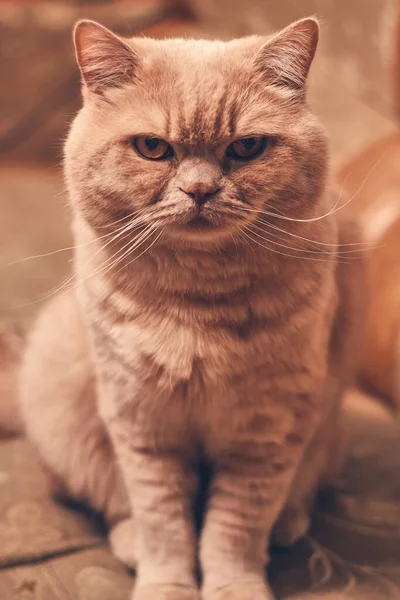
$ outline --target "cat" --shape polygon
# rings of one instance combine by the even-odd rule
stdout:
[[[291,544],[308,530],[310,509],[317,489],[341,467],[340,400],[354,373],[362,320],[363,270],[348,248],[357,238],[356,227],[339,219],[329,177],[327,136],[306,102],[307,78],[319,37],[318,21],[306,18],[267,38],[255,36],[231,41],[122,39],[95,22],[81,21],[75,28],[76,54],[82,77],[83,107],[73,122],[65,148],[65,175],[73,213],[75,242],[74,287],[53,298],[40,314],[28,338],[19,376],[19,404],[25,428],[61,492],[88,503],[107,517],[114,554],[137,571],[133,600],[266,600],[274,597],[265,576],[269,542]],[[193,515],[198,488],[198,469],[203,461],[211,467],[201,539],[197,544]],[[202,575],[201,591],[195,576],[198,560]]]

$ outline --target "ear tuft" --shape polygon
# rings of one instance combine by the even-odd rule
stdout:
[[[314,57],[319,37],[319,25],[317,20],[313,18],[307,18],[294,23],[274,36],[263,46],[256,59],[258,67],[264,72],[270,85],[289,88],[295,91],[301,91],[305,86],[310,67]]]
[[[103,26],[93,21],[84,20],[77,23],[74,30],[74,41],[77,60],[83,80],[91,91],[101,94],[109,88],[116,88],[132,81],[139,61],[138,56],[125,42]]]

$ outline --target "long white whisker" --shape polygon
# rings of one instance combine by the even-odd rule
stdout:
[[[234,229],[239,236],[246,244],[249,248],[250,249],[251,249],[254,255],[255,252],[255,248],[250,244],[249,240],[244,237],[240,228],[239,227],[235,227]]]
[[[22,263],[32,260],[40,258],[48,257],[62,252],[71,251],[88,246],[102,239],[110,237],[123,230],[127,226],[125,224],[119,228],[104,235],[96,238],[87,242],[68,247],[57,249],[51,252],[34,255],[15,260],[7,264],[6,266],[11,266]]]
[[[258,221],[262,223],[268,227],[295,238],[318,245],[319,246],[324,246],[338,248],[346,247],[363,246],[358,250],[364,250],[365,248],[369,249],[372,245],[368,242],[364,242],[342,243],[340,244],[328,243],[304,237],[288,231],[279,227],[278,226],[260,218]]]
[[[110,271],[115,265],[123,260],[123,258],[132,252],[139,247],[148,239],[155,228],[150,224],[141,234],[132,244],[131,240],[110,257],[97,269],[89,275],[92,277],[99,274],[104,274]],[[119,256],[122,251],[123,254]],[[125,248],[129,248],[126,251]]]
[[[135,215],[135,213],[129,213],[119,219],[111,221],[113,222],[105,225],[99,226],[100,229],[109,229],[111,224],[112,225],[114,225],[113,226],[119,223],[126,222],[126,221],[131,219],[133,215],[134,217]]]
[[[272,242],[274,243],[292,250],[295,250],[300,252],[320,254],[330,255],[339,257],[343,257],[343,255],[346,255],[345,258],[360,258],[360,254],[364,252],[364,253],[369,249],[363,248],[348,250],[343,250],[338,252],[336,246],[328,244],[331,249],[322,249],[318,248],[318,244],[318,243],[307,239],[300,236],[294,236],[300,240],[303,240],[309,243],[311,242],[317,249],[311,250],[298,248],[278,243],[279,242]],[[270,232],[266,232],[263,228],[259,226],[255,223],[252,223],[251,226],[257,229],[265,234],[281,241],[283,241],[281,236]],[[350,254],[354,255],[358,253],[359,256],[347,256]],[[284,230],[280,230],[284,233],[289,233]]]
[[[75,271],[64,280],[64,281],[55,288],[44,294],[39,295],[37,298],[26,303],[22,303],[14,307],[17,308],[21,308],[47,300],[59,293],[60,293],[68,288],[69,284],[75,282]],[[134,231],[141,223],[145,218],[141,216],[122,228],[122,230],[117,230],[118,232],[113,238],[103,245],[86,261],[82,267],[83,268],[88,264],[102,251],[110,244],[122,235],[130,231]],[[96,238],[95,242],[101,238]]]
[[[165,228],[164,228],[148,247],[142,252],[128,263],[127,263],[126,267],[129,266],[147,252],[157,243],[164,233],[165,232]],[[122,268],[117,271],[118,274]]]
[[[330,256],[334,255],[334,252],[330,252],[322,250],[310,250],[298,248],[277,242],[269,237],[262,236],[254,230],[255,227],[267,235],[271,235],[278,239],[282,239],[277,236],[273,234],[267,234],[262,228],[258,227],[254,224],[252,224],[245,227],[245,229],[249,231],[258,238],[259,238],[267,242],[271,242],[275,246],[279,246],[287,249],[306,254],[330,255]]]
[[[50,298],[55,295],[66,289],[69,283],[75,283],[76,275],[74,271],[68,279],[64,282],[56,289],[43,296],[40,298],[36,299],[35,303]],[[104,264],[92,273],[80,279],[80,281],[85,281],[91,277],[95,275],[99,274],[104,271]],[[99,254],[103,248],[101,248],[91,257],[84,264],[81,268],[83,269],[95,256]],[[121,249],[108,259],[107,258],[107,263],[114,258],[121,250]]]
[[[111,244],[115,242],[119,238],[123,235],[128,232],[133,232],[138,226],[142,224],[145,219],[145,216],[139,216],[131,222],[126,225],[115,235],[105,244],[101,244],[99,249],[95,253],[95,254],[90,257],[87,262],[84,266],[93,260],[99,253],[103,251]]]
[[[270,246],[267,246],[245,233],[244,229],[248,230],[252,233],[255,233],[246,227],[242,229],[242,234],[244,235],[253,242],[266,249],[274,253],[291,258],[295,258],[303,260],[307,260],[325,262],[330,262],[328,258],[324,259],[324,258],[300,256],[293,254],[284,253],[277,250]],[[339,262],[345,262],[344,260]],[[263,240],[266,241],[268,240]]]
[[[292,250],[308,254],[327,254],[327,252],[315,250],[310,250],[298,248],[284,244],[275,241],[269,237],[265,237],[253,230],[256,228],[265,234],[279,239],[282,239],[274,234],[268,234],[261,228],[254,224],[250,224],[252,225],[245,228],[250,231],[259,238],[264,240],[269,241],[275,245],[283,247]]]
[[[380,163],[386,155],[387,151],[385,151],[378,160],[369,171],[357,190],[345,203],[340,206],[338,206],[342,193],[340,194],[339,199],[334,206],[328,212],[323,215],[316,217],[305,219],[298,219],[259,209],[249,209],[242,207],[242,209],[251,212],[256,212],[265,215],[284,220],[295,222],[302,222],[307,223],[319,221],[330,216],[343,209],[355,199],[362,189],[370,176]]]

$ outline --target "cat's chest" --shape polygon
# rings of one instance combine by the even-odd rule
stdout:
[[[124,323],[119,326],[114,326],[110,333],[127,360],[131,363],[137,361],[146,369],[151,365],[154,372],[158,371],[158,386],[173,387],[180,382],[193,382],[195,388],[200,377],[203,381],[213,381],[218,379],[218,374],[229,373],[231,349],[229,341],[220,336],[204,331],[197,327],[186,325],[168,318],[151,321],[145,324],[138,322]]]
[[[118,360],[138,375],[146,375],[146,371],[151,372],[153,384],[166,389],[173,389],[181,382],[196,382],[200,376],[203,382],[216,382],[230,374],[238,356],[245,356],[243,344],[234,339],[229,331],[223,330],[214,325],[204,326],[187,309],[183,315],[167,306],[165,312],[157,312],[115,291],[106,294],[103,290],[92,286],[91,290],[87,288],[82,295],[85,312],[88,316],[91,327],[95,334],[95,345],[102,346],[104,357],[108,354],[111,360]]]

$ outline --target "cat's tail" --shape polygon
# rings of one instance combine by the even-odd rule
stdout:
[[[20,416],[16,397],[17,389],[17,380],[20,361],[25,341],[25,334],[23,325],[13,323],[0,321],[0,436],[8,436],[17,435],[23,432],[22,420]]]

